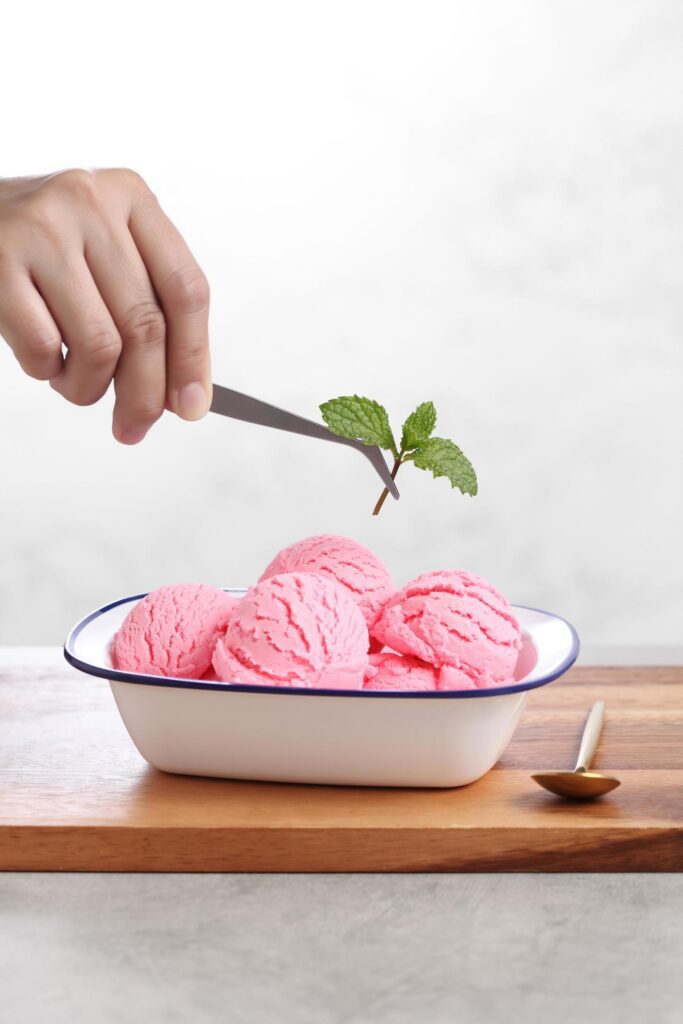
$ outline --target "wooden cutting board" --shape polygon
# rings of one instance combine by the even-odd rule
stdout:
[[[78,674],[64,663],[59,651],[0,651],[0,868],[6,870],[179,871],[669,871],[683,870],[683,668],[575,668],[561,680],[532,693],[521,724],[501,762],[485,778],[465,788],[446,790],[393,790],[235,782],[166,775],[145,765],[127,736],[107,684]],[[528,777],[533,770],[572,765],[586,712],[599,696],[607,701],[607,720],[595,766],[618,774],[624,782],[617,791],[593,805],[566,804],[537,788]]]

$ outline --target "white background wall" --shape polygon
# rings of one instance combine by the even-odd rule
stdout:
[[[421,570],[446,565],[467,567],[494,580],[515,601],[557,610],[574,621],[588,646],[674,644],[681,641],[683,222],[683,5],[663,0],[620,2],[348,3],[116,3],[109,6],[64,0],[3,8],[0,71],[0,174],[39,173],[65,166],[130,165],[144,174],[192,246],[212,282],[214,379],[312,416],[325,398],[355,390],[385,401],[397,420],[423,398],[436,401],[442,433],[457,440],[478,468],[481,495],[471,500],[409,467],[400,473],[403,498],[371,520],[378,484],[363,459],[348,451],[211,418],[192,426],[165,417],[139,449],[119,448],[108,435],[111,401],[86,410],[68,406],[45,385],[23,378],[8,351],[0,350],[0,643],[57,643],[75,618],[105,600],[182,578],[236,585],[251,581],[278,547],[309,532],[341,531],[374,546],[403,581]]]

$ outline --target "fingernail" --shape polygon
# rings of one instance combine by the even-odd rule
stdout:
[[[134,445],[142,441],[148,432],[146,428],[134,428],[123,432],[118,436],[121,443],[129,445]]]
[[[209,404],[207,393],[204,387],[199,383],[193,382],[180,389],[177,405],[178,415],[182,418],[188,420],[197,420],[201,418],[208,412]]]

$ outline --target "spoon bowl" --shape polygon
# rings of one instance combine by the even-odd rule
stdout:
[[[615,777],[598,772],[584,771],[561,771],[557,770],[534,774],[532,777],[537,784],[553,794],[570,799],[593,799],[606,794],[620,785],[620,780]]]
[[[554,770],[532,774],[532,779],[544,789],[562,798],[584,800],[597,798],[620,786],[620,780],[613,776],[589,770],[589,766],[594,755],[602,728],[604,716],[604,701],[600,700],[592,708],[583,731],[577,763],[573,771],[565,770]]]

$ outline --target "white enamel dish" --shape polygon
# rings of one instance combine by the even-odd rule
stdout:
[[[524,635],[513,684],[495,689],[427,692],[410,692],[295,689],[179,679],[123,672],[111,668],[110,643],[131,607],[145,595],[136,595],[105,606],[84,617],[72,630],[65,644],[65,658],[79,670],[108,680],[124,723],[141,756],[151,765],[166,772],[228,778],[302,783],[414,787],[453,787],[468,784],[483,776],[500,758],[518,725],[529,691],[561,676],[577,659],[579,639],[572,626],[562,618],[543,611],[513,605]]]

